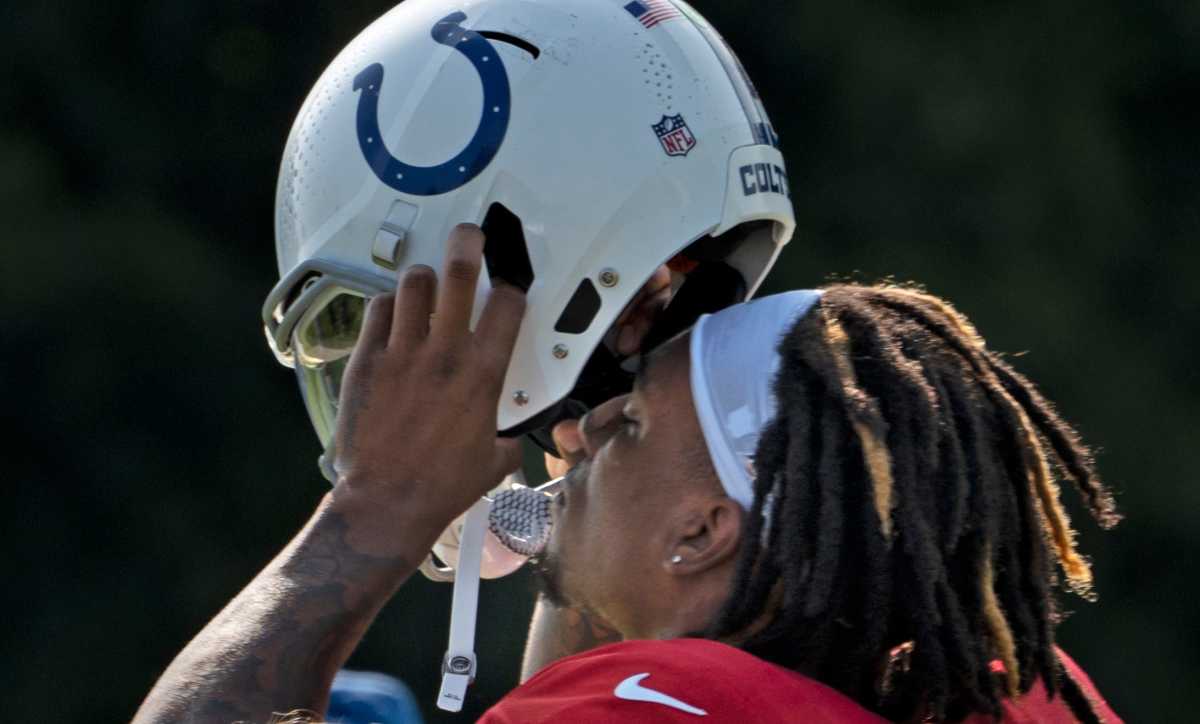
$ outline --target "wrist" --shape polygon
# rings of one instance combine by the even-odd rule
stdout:
[[[321,507],[325,514],[333,516],[344,523],[346,542],[356,550],[368,555],[407,562],[415,570],[448,523],[416,503],[420,496],[398,494],[391,491],[386,495],[380,495],[378,491],[349,481],[341,481],[323,500]]]

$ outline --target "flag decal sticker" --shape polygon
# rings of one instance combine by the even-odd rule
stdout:
[[[634,0],[623,7],[646,28],[651,28],[664,21],[679,17],[682,15],[669,0]]]

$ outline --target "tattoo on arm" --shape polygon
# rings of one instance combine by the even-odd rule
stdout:
[[[134,719],[136,724],[155,722],[196,722],[267,721],[273,713],[304,709],[324,713],[333,676],[349,656],[384,603],[416,567],[402,557],[383,558],[358,552],[347,540],[348,525],[344,518],[323,505],[302,532],[178,655],[151,692]]]
[[[574,608],[558,608],[539,598],[534,611],[522,667],[521,681],[525,681],[547,666],[565,657],[621,640],[621,635],[593,614]]]

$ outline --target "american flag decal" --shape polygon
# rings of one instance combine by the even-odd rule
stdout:
[[[651,28],[659,23],[673,18],[680,17],[680,13],[669,0],[634,0],[623,7],[646,28]]]

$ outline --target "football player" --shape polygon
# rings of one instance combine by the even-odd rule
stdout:
[[[540,641],[552,627],[535,628],[527,680],[485,715],[485,722],[716,721],[1119,721],[1080,668],[1054,644],[1056,565],[1068,589],[1090,597],[1092,578],[1061,505],[1053,468],[1076,486],[1101,524],[1115,524],[1118,515],[1079,438],[1029,381],[989,350],[971,324],[942,299],[900,287],[837,286],[768,297],[711,314],[644,357],[634,390],[555,430],[571,467],[555,504],[553,536],[541,563],[552,604],[588,612],[622,640],[549,662],[580,642]],[[138,722],[260,720],[289,709],[324,710],[331,680],[383,605],[412,573],[444,527],[520,463],[517,442],[496,436],[496,405],[524,310],[524,294],[502,283],[494,287],[473,330],[470,324],[485,239],[476,226],[455,228],[441,279],[425,266],[405,271],[395,292],[372,299],[344,380],[332,458],[339,481],[295,539],[177,658],[144,703]]]
[[[325,448],[321,469],[334,485],[300,535],[176,658],[142,706],[138,721],[256,721],[293,708],[324,712],[331,681],[382,606],[415,570],[440,577],[428,551],[451,551],[464,513],[517,467],[522,433],[553,449],[569,469],[550,508],[551,535],[535,562],[547,594],[537,609],[526,656],[527,681],[484,716],[492,722],[686,720],[833,721],[1114,718],[1086,677],[1053,643],[1055,560],[1076,592],[1090,594],[1090,571],[1076,550],[1051,470],[1075,483],[1103,525],[1117,516],[1079,439],[1028,382],[988,350],[969,324],[942,300],[905,289],[841,286],[747,302],[795,228],[786,173],[774,131],[745,72],[715,30],[681,0],[490,0],[462,5],[446,0],[409,0],[373,24],[336,58],[303,105],[285,149],[277,198],[276,241],[281,277],[263,309],[268,338],[280,360],[296,370],[311,419]],[[458,706],[475,662],[466,656],[442,693],[438,705]]]

